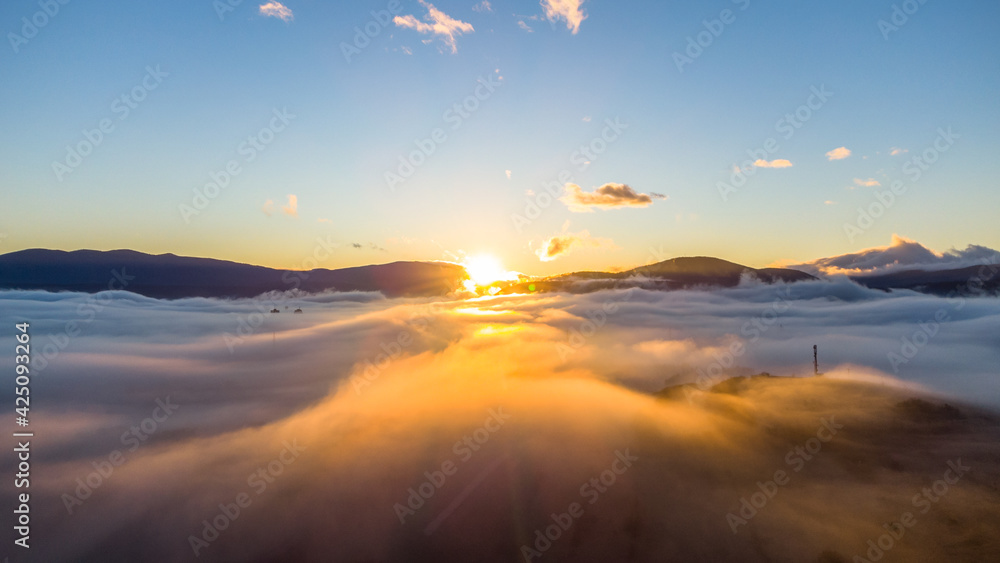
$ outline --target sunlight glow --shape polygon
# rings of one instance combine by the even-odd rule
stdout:
[[[508,315],[513,314],[513,311],[501,309],[497,310],[489,309],[483,309],[472,307],[467,307],[465,308],[458,308],[454,309],[455,313],[470,315],[484,316],[497,315]]]
[[[474,335],[478,337],[504,335],[518,332],[524,330],[524,327],[511,325],[485,325],[475,331]]]
[[[506,271],[499,260],[495,257],[490,255],[475,255],[467,258],[463,264],[470,278],[470,281],[477,286],[483,286],[491,284],[497,281],[512,281],[518,279],[518,273]]]

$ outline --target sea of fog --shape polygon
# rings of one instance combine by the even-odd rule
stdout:
[[[940,395],[946,401],[1000,409],[1000,298],[939,298],[907,291],[880,292],[845,282],[810,282],[787,285],[748,284],[714,291],[605,291],[581,295],[545,294],[453,299],[387,299],[378,294],[269,295],[253,300],[184,299],[165,302],[119,291],[94,294],[0,291],[0,326],[7,335],[0,362],[14,366],[14,324],[29,322],[32,347],[31,424],[33,443],[34,540],[48,560],[141,560],[272,560],[379,560],[430,560],[494,549],[480,560],[507,560],[523,545],[544,554],[531,535],[577,502],[604,506],[608,514],[592,512],[553,553],[570,554],[607,522],[625,520],[601,549],[645,546],[652,553],[699,557],[747,552],[747,561],[817,555],[810,546],[768,544],[769,527],[730,535],[726,514],[738,509],[741,489],[720,487],[717,481],[753,479],[782,466],[783,447],[698,407],[696,398],[662,410],[648,393],[689,382],[697,392],[734,375],[811,376],[815,344],[823,377],[793,393],[763,392],[752,409],[774,419],[763,427],[793,423],[811,431],[823,423],[793,412],[843,393],[842,420],[863,416],[868,394],[832,382],[853,379],[903,393]],[[619,489],[630,494],[579,490],[591,474],[621,469],[623,484],[635,456],[649,460],[651,435],[670,445],[655,449],[658,463],[684,459],[674,476],[701,493],[686,497],[679,481],[648,475]],[[643,541],[640,523],[654,520],[713,546],[703,553],[683,542]],[[821,525],[801,522],[803,538],[814,534],[849,559],[859,534],[831,539]],[[791,504],[770,512],[771,526],[799,520],[804,511],[836,509]],[[667,498],[690,517],[634,504],[647,495]],[[845,529],[865,529],[868,516],[843,513]],[[427,481],[439,496],[407,500]],[[726,538],[709,541],[708,528],[723,530]],[[868,489],[837,492],[865,500]],[[5,455],[0,470],[13,474],[13,460]],[[5,405],[14,401],[8,385],[0,394]],[[341,552],[323,559],[334,542]]]

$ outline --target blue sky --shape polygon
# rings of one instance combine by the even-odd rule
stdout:
[[[371,14],[398,5],[387,1],[331,2],[289,0],[278,6],[244,0],[219,16],[217,4],[207,0],[179,3],[69,2],[43,19],[44,2],[5,2],[0,11],[6,43],[1,50],[0,176],[7,204],[0,210],[0,252],[29,248],[121,248],[221,258],[285,268],[300,267],[322,239],[340,244],[322,268],[410,259],[455,259],[467,254],[492,253],[513,270],[539,274],[629,266],[680,255],[712,255],[754,266],[809,259],[887,244],[894,232],[940,250],[972,244],[1000,247],[998,176],[1000,6],[996,2],[888,1],[817,3],[745,1],[687,2],[533,1],[399,1],[395,20],[383,25]],[[515,221],[562,172],[588,196],[604,185],[628,184],[635,197],[594,199],[585,213],[556,198],[527,223]],[[747,183],[723,200],[719,189],[738,164],[773,137],[778,148],[764,160],[791,162],[786,168],[750,167]],[[852,235],[844,231],[898,179],[906,187],[871,225]],[[239,171],[195,216],[179,210],[232,162]],[[833,93],[787,139],[775,124],[810,101],[813,87]],[[113,127],[70,172],[54,170],[104,120]],[[386,180],[419,142],[435,150],[392,190]],[[606,131],[608,120],[625,125],[594,159],[572,155]],[[677,59],[700,34],[705,47],[678,70]],[[904,171],[926,152],[936,160],[916,178]],[[878,23],[892,21],[894,5],[911,12],[895,30]],[[354,38],[366,26],[379,32],[365,45]],[[843,146],[849,157],[831,161],[826,153]],[[22,18],[45,21],[33,35]],[[450,109],[457,103],[476,107],[463,116]],[[121,97],[141,96],[125,114]],[[937,140],[948,129],[958,138]]]

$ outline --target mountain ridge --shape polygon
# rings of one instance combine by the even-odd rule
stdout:
[[[421,297],[444,296],[462,288],[469,275],[463,266],[442,261],[403,261],[332,269],[282,270],[228,260],[177,255],[172,253],[150,254],[128,249],[103,251],[86,249],[69,251],[33,248],[0,255],[0,289],[95,292],[111,289],[122,289],[150,297],[172,299],[190,297],[247,298],[269,292],[297,289],[310,293],[329,291],[378,291],[389,297]],[[748,276],[765,283],[791,283],[821,279],[800,270],[785,268],[753,268],[723,259],[704,256],[674,258],[618,272],[579,271],[538,278],[523,277],[515,282],[496,282],[489,287],[491,293],[511,294],[516,293],[555,292],[587,293],[600,290],[633,287],[665,291],[703,287],[735,287]],[[945,270],[910,270],[849,277],[854,283],[878,290],[907,289],[936,295],[1000,293],[1000,268],[974,266]]]
[[[0,255],[0,288],[11,289],[94,292],[109,289],[122,289],[155,298],[210,297],[253,297],[267,292],[300,289],[307,292],[336,291],[380,291],[389,297],[444,295],[460,286],[466,274],[462,266],[441,262],[396,262],[336,269],[282,270],[231,261],[166,254],[155,255],[124,249],[109,251],[28,249]]]
[[[819,279],[810,274],[796,270],[781,268],[767,268],[757,269],[714,257],[696,256],[674,258],[620,272],[596,272],[592,271],[574,272],[547,277],[540,280],[520,282],[502,290],[503,293],[543,292],[556,291],[587,292],[633,286],[659,290],[670,290],[685,289],[702,286],[715,287],[736,287],[747,274],[766,283],[807,281]]]

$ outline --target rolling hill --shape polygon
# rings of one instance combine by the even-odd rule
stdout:
[[[99,251],[87,250],[67,251],[32,249],[0,255],[0,288],[58,291],[95,292],[110,289],[122,289],[154,298],[212,297],[252,297],[269,291],[299,289],[308,292],[335,291],[379,291],[389,297],[444,295],[460,286],[466,275],[464,268],[454,264],[439,262],[401,262],[330,270],[286,271],[215,259],[183,257],[170,254],[152,255],[129,250]]]
[[[578,293],[623,287],[642,287],[647,289],[666,290],[686,289],[697,287],[736,287],[744,276],[750,276],[766,283],[803,281],[818,279],[811,275],[797,270],[774,268],[756,269],[713,257],[680,257],[620,272],[577,272],[548,277],[541,280],[520,282],[504,289],[502,293],[518,293],[531,291],[530,286],[534,285],[534,291],[564,291]]]

